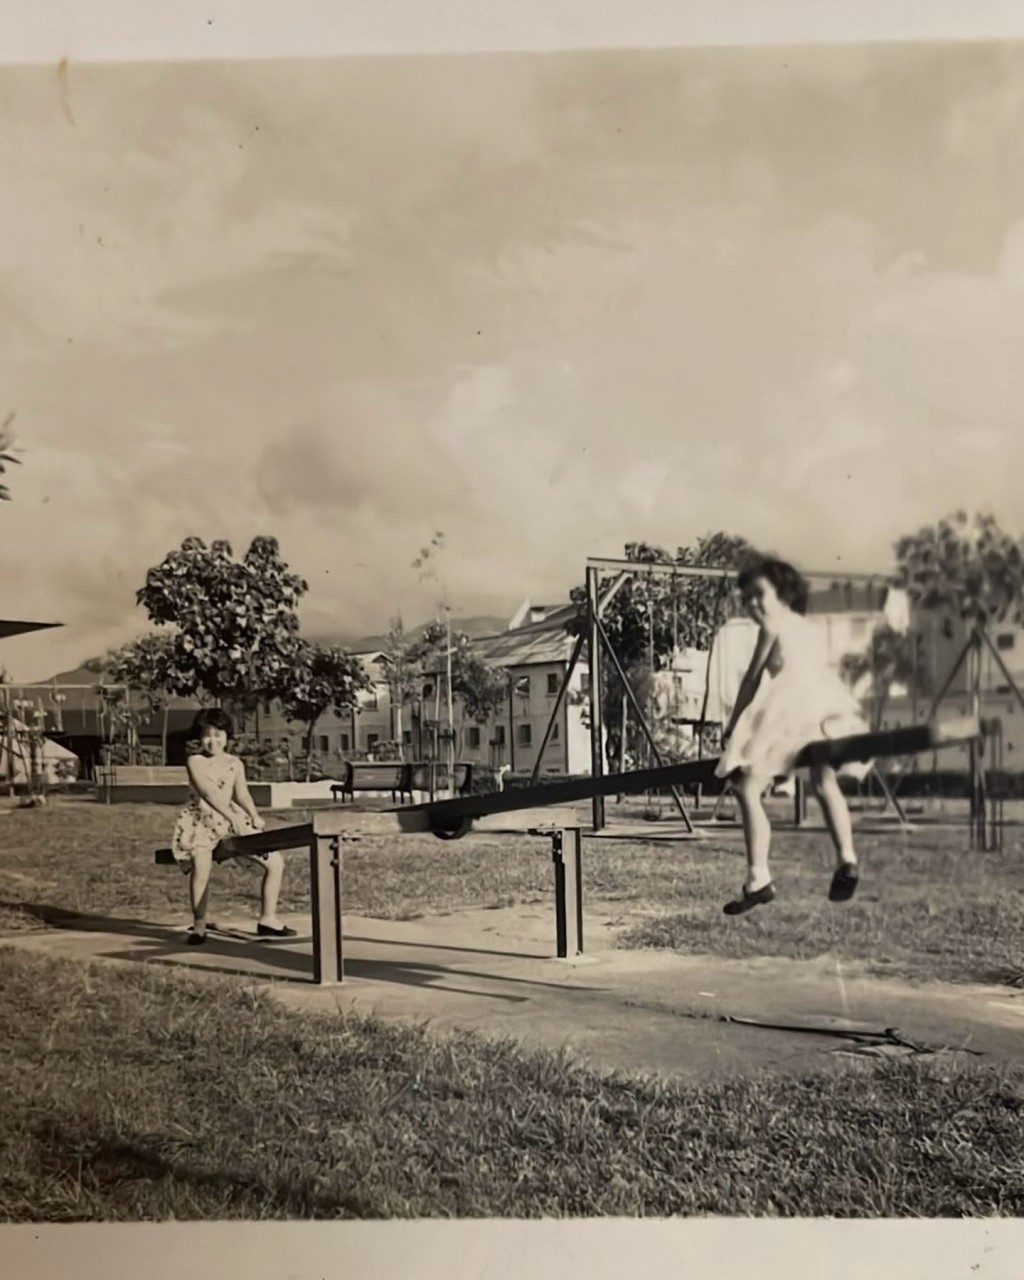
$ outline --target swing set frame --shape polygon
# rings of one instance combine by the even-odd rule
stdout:
[[[605,776],[603,741],[603,655],[607,655],[624,686],[627,701],[659,768],[665,764],[647,719],[602,621],[604,613],[621,588],[634,579],[666,577],[676,581],[690,576],[720,581],[714,624],[720,627],[722,606],[729,590],[733,587],[740,571],[735,568],[596,557],[586,558],[586,593],[580,619],[581,623],[560,688],[552,706],[532,772],[530,786],[537,784],[543,755],[585,647],[589,655],[589,681],[591,774],[595,779]],[[897,585],[892,575],[845,572],[807,571],[802,575],[810,581],[847,589],[855,585],[890,587]],[[685,828],[682,838],[694,838],[698,833],[676,785],[669,789]],[[871,766],[885,797],[885,806],[892,805],[901,824],[907,825],[906,813],[876,766]],[[607,827],[604,794],[593,794],[591,826],[595,833]],[[711,667],[706,677],[701,717],[697,724],[698,759],[702,759]],[[797,826],[806,818],[806,801],[802,781],[797,781],[795,815]],[[695,808],[699,808],[701,794],[698,788]],[[714,822],[718,804],[709,819]]]

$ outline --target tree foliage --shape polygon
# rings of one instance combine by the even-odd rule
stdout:
[[[172,691],[171,671],[174,659],[174,637],[168,633],[153,632],[142,636],[109,653],[99,665],[102,674],[116,684],[121,684],[141,693],[149,713],[162,717],[161,737],[162,747],[162,759],[166,763],[168,710]]]
[[[103,665],[103,672],[113,683],[126,685],[142,694],[150,710],[161,712],[171,696],[170,674],[174,659],[174,637],[167,633],[154,632],[141,636],[109,653]]]
[[[991,514],[968,515],[961,510],[898,540],[895,547],[899,584],[905,588],[912,604],[984,626],[990,622],[1021,621],[1024,616],[1024,548],[1021,541],[1003,530]]]
[[[304,724],[308,782],[315,729],[320,718],[329,710],[343,716],[357,704],[359,691],[371,689],[371,682],[358,658],[338,646],[322,646],[300,640],[288,686],[281,695],[281,704],[286,718]]]
[[[731,586],[733,579],[644,573],[640,567],[616,591],[601,618],[608,639],[646,716],[650,672],[663,669],[676,647],[710,651],[717,629],[738,611],[740,605]],[[693,546],[679,546],[674,555],[663,548],[642,541],[625,544],[625,558],[639,566],[646,564],[738,570],[755,552],[745,539],[721,531],[702,535]],[[627,752],[636,760],[646,754],[646,741],[632,711],[628,711],[627,743],[622,741],[622,711],[625,687],[613,663],[602,653],[602,709],[610,759],[620,763]],[[578,586],[570,593],[579,610],[566,627],[575,636],[586,626],[586,586]],[[617,575],[611,571],[599,581],[599,596],[611,589]]]
[[[872,701],[871,726],[874,730],[880,728],[888,700],[894,685],[903,685],[920,694],[927,694],[931,687],[931,674],[928,667],[923,638],[919,633],[898,631],[885,622],[873,630],[867,651],[845,655],[840,661],[840,673],[852,687],[857,684],[866,676],[870,676]]]
[[[454,630],[451,634],[451,662],[453,698],[460,698],[466,719],[483,724],[502,706],[507,686],[503,672],[492,668],[477,652],[469,635]],[[436,621],[427,625],[419,639],[409,647],[407,655],[410,669],[416,673],[417,680],[429,675],[441,680],[446,672],[446,650],[448,643],[448,630],[444,622]]]
[[[270,701],[288,691],[302,651],[296,606],[309,587],[281,558],[276,538],[256,537],[241,560],[235,560],[230,544],[221,540],[207,546],[203,540],[191,536],[148,572],[145,585],[137,593],[137,600],[155,625],[174,627],[166,670],[167,689],[175,694],[230,701],[245,708]]]
[[[614,650],[624,666],[653,657],[655,670],[671,655],[674,647],[709,650],[717,630],[739,607],[727,579],[644,573],[640,567],[615,593],[601,620]],[[666,549],[643,542],[626,543],[624,558],[639,565],[718,568],[737,570],[754,551],[744,539],[720,532],[703,535],[694,546],[681,546],[673,556]],[[585,586],[578,586],[569,594],[581,610],[566,626],[575,636],[584,625]],[[599,593],[607,591],[617,576],[611,571],[600,579]]]
[[[10,427],[15,415],[11,412],[0,427],[0,478],[6,473],[6,468],[13,464],[20,464],[20,459],[12,452],[13,438],[10,431]],[[10,500],[10,492],[4,483],[0,479],[0,500]]]

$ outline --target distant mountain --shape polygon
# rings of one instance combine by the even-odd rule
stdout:
[[[78,684],[91,686],[101,684],[101,675],[89,669],[84,662],[82,665],[72,670],[59,673],[44,680],[32,682],[34,684],[56,684],[71,685]],[[94,661],[89,659],[86,662]]]

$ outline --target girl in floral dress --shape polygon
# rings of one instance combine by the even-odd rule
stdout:
[[[868,731],[857,700],[830,665],[823,633],[805,617],[808,598],[808,584],[791,564],[767,557],[744,570],[737,580],[747,611],[760,628],[756,646],[723,737],[723,751],[715,773],[732,781],[741,812],[747,849],[748,872],[740,897],[724,905],[726,914],[741,914],[776,897],[768,862],[771,828],[761,800],[771,781],[791,775],[798,752],[812,741]],[[856,889],[859,875],[848,808],[834,768],[816,764],[809,769],[811,785],[819,801],[836,852],[837,865],[829,891],[830,901],[849,901]],[[871,765],[849,765],[841,771],[863,776]]]
[[[187,940],[190,945],[200,945],[206,941],[209,882],[214,847],[225,837],[248,835],[264,829],[264,821],[257,812],[248,788],[243,762],[226,750],[234,729],[231,718],[220,709],[200,711],[193,727],[202,749],[189,757],[186,764],[192,795],[187,805],[179,812],[172,838],[172,852],[183,872],[190,875],[190,895],[194,923]],[[243,856],[262,866],[261,913],[256,929],[259,936],[285,937],[296,936],[296,931],[283,925],[277,916],[277,905],[283,877],[284,860],[278,851]]]

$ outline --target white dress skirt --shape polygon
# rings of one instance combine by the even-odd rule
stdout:
[[[716,768],[716,776],[726,777],[737,771],[768,779],[788,778],[793,774],[796,757],[805,746],[814,741],[868,732],[868,726],[858,701],[828,661],[825,637],[819,629],[804,616],[787,610],[776,633],[776,640],[755,696],[739,718]],[[863,779],[872,764],[855,762],[842,766],[839,772]]]

